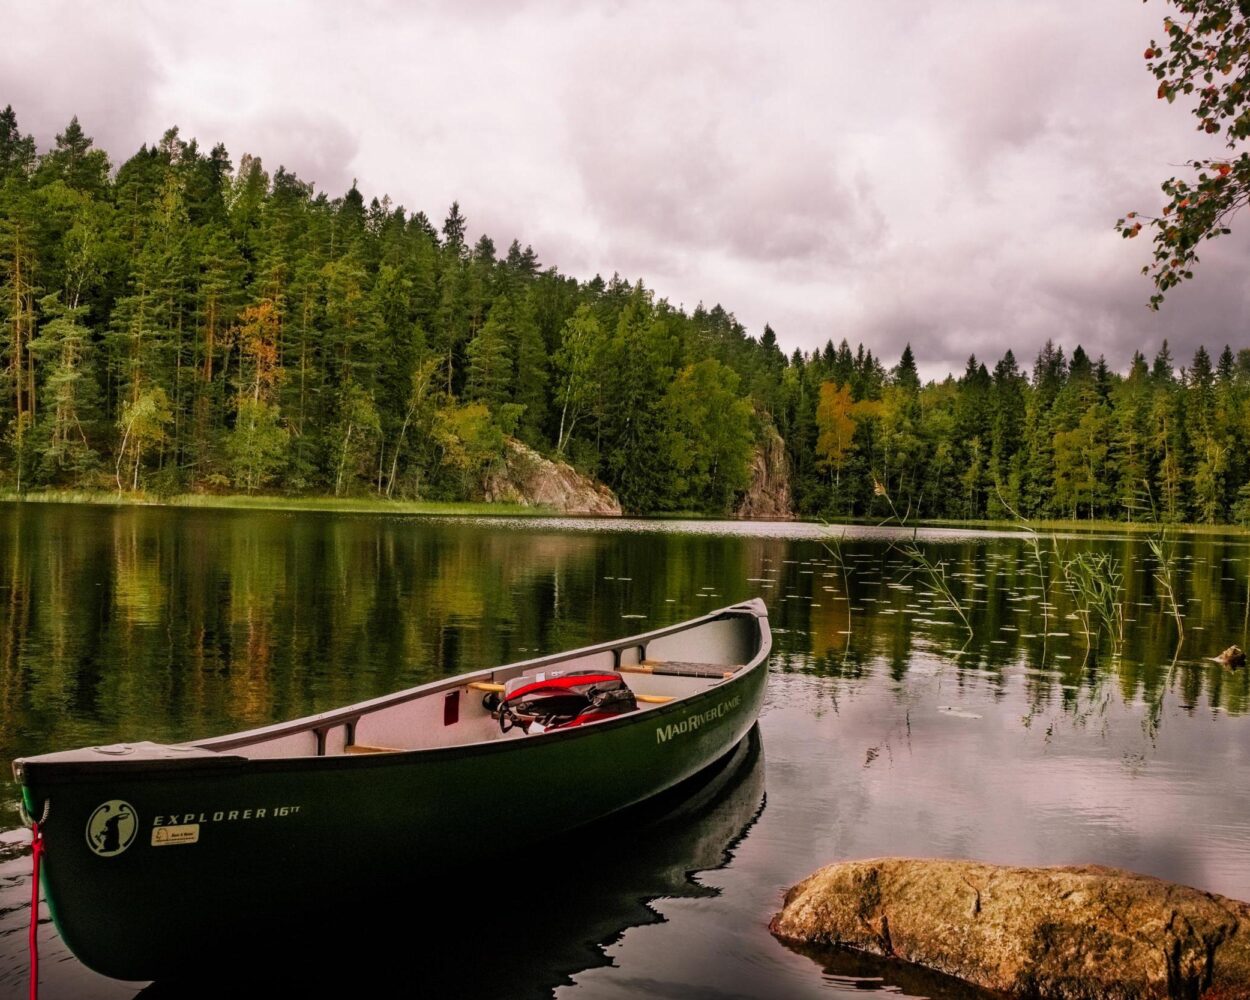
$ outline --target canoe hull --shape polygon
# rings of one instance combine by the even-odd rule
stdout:
[[[193,759],[145,769],[93,768],[70,774],[30,765],[24,777],[27,809],[33,811],[50,799],[44,868],[45,895],[62,939],[81,961],[102,974],[123,979],[160,979],[222,952],[223,936],[238,941],[263,930],[275,911],[305,905],[312,921],[353,916],[372,888],[498,864],[503,856],[603,817],[671,788],[732,751],[754,725],[764,697],[766,669],[758,664],[710,690],[668,706],[573,730],[523,739],[393,754],[275,759]],[[121,812],[135,816],[115,825],[110,842],[100,818]]]

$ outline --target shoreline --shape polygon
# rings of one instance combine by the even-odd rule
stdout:
[[[169,508],[384,515],[462,517],[541,517],[563,516],[549,508],[516,504],[472,502],[404,501],[362,497],[294,497],[263,495],[176,494],[165,496],[140,493],[119,494],[114,492],[64,491],[31,492],[20,495],[10,491],[1,491],[0,503],[49,505],[54,504],[123,507],[156,507]]]
[[[816,517],[768,518],[743,518],[686,511],[664,511],[641,514],[607,515],[562,512],[550,507],[479,501],[417,501],[364,497],[292,496],[188,493],[168,495],[67,490],[27,492],[0,491],[0,502],[12,503],[266,511],[401,516],[566,519],[571,518],[601,521],[636,520],[821,525],[834,529],[841,527],[934,528],[1019,532],[1022,536],[1027,532],[1018,520],[989,520],[917,519],[903,526],[874,519],[852,518],[832,520]],[[1145,534],[1159,526],[1151,522],[1045,519],[1028,523],[1038,532]],[[1181,533],[1199,535],[1213,534],[1250,536],[1250,528],[1232,524],[1205,524],[1190,522],[1167,522],[1162,526]]]

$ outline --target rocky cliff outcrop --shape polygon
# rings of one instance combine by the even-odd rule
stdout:
[[[1101,867],[1016,868],[971,862],[893,858],[850,862],[825,867],[792,889],[770,926],[776,936],[793,941],[849,947],[922,965],[983,987],[1012,995],[1070,1000],[1243,1000],[1250,997],[1250,905],[1142,875]]]
[[[789,479],[789,465],[784,441],[771,424],[766,427],[763,442],[756,445],[751,461],[751,483],[736,505],[734,511],[735,516],[745,518],[789,519],[794,517]]]
[[[503,460],[495,464],[485,477],[483,487],[486,501],[549,507],[558,512],[574,514],[618,515],[622,513],[619,501],[607,486],[581,474],[567,464],[547,459],[516,439],[508,439]]]

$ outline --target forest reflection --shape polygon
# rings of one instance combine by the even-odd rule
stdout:
[[[1049,578],[1021,538],[926,542],[972,626],[971,639],[951,607],[894,543],[841,531],[836,549],[805,538],[562,529],[548,524],[276,513],[11,504],[0,507],[0,754],[7,758],[78,745],[129,739],[182,740],[314,712],[448,674],[644,630],[759,594],[769,603],[775,634],[775,670],[818,674],[851,686],[872,675],[901,680],[921,653],[957,679],[971,674],[1000,685],[1008,672],[1023,674],[1030,698],[1080,712],[1108,693],[1154,705],[1170,690],[1182,705],[1244,714],[1250,694],[1250,672],[1229,670],[1207,659],[1233,643],[1246,646],[1250,548],[1241,533],[1186,535],[1178,544],[1176,581],[1185,623],[1184,643],[1162,599],[1150,552],[1140,536],[1061,540]],[[1084,634],[1079,604],[1054,574],[1059,559],[1083,550],[1109,552],[1123,568],[1124,642]]]

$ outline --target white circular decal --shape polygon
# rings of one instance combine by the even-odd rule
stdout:
[[[96,808],[89,818],[86,829],[86,839],[92,851],[101,857],[112,857],[125,851],[135,839],[138,829],[138,817],[133,807],[123,800],[109,800]]]

